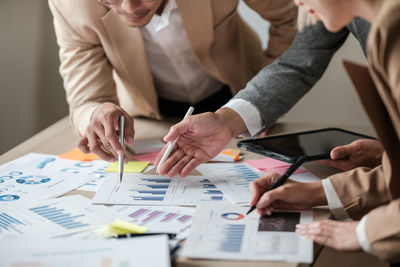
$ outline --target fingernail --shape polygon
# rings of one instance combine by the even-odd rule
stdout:
[[[128,136],[127,138],[127,142],[130,146],[131,144],[132,146],[134,139],[132,136]]]

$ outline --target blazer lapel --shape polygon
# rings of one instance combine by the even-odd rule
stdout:
[[[147,59],[143,38],[140,29],[131,27],[129,27],[122,22],[116,13],[111,10],[101,18],[107,33],[107,34],[112,46],[113,54],[118,57],[118,61],[121,62],[123,70],[125,71],[125,75],[119,75],[129,79],[131,82],[136,87],[137,91],[141,93],[146,100],[157,99],[151,74]],[[157,106],[157,102],[148,104]],[[145,88],[152,88],[152,90],[142,90]]]

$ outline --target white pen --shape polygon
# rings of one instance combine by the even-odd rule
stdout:
[[[168,144],[168,146],[159,163],[157,168],[156,173],[159,173],[159,170],[162,164],[163,164],[170,154],[177,141],[179,137],[178,135],[178,137]],[[191,115],[194,109],[191,105],[188,110],[183,119],[184,119]]]
[[[119,119],[119,142],[120,142],[123,149],[124,151],[124,134],[125,118],[122,114]],[[119,153],[118,158],[119,164],[119,168],[120,184],[122,181],[122,179],[124,167],[124,154],[120,155]]]

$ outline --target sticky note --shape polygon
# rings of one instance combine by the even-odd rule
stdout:
[[[233,149],[227,149],[229,150],[224,150],[220,153],[222,154],[230,156],[235,160],[233,161],[240,161],[240,151],[238,148],[236,151]]]
[[[116,219],[113,223],[109,225],[109,229],[110,227],[111,229],[119,232],[115,234],[139,233],[145,233],[147,230],[147,228],[142,226],[136,225],[131,223]]]
[[[285,162],[270,158],[266,157],[268,158],[264,158],[255,160],[246,160],[245,163],[258,169],[276,168],[283,167],[289,167],[290,165],[290,164]]]
[[[232,149],[226,149],[228,150],[224,150],[212,159],[209,161],[220,162],[235,162],[239,161],[244,157],[240,156],[240,151],[238,148],[236,151]]]
[[[59,156],[60,158],[67,159],[75,160],[80,161],[90,161],[95,160],[100,158],[95,154],[91,153],[87,153],[87,154],[80,151],[78,147],[75,147],[75,148],[68,152]]]
[[[155,160],[158,155],[161,152],[154,152],[150,153],[134,156],[132,158],[138,161],[147,161],[154,165]]]
[[[95,234],[104,238],[107,238],[112,237],[116,235],[124,235],[130,233],[135,234],[135,233],[139,234],[147,232],[148,229],[145,227],[137,225],[123,221],[117,219],[111,224],[100,227],[94,230]]]
[[[265,172],[275,172],[281,175],[283,175],[289,167],[276,167],[274,168],[260,169],[260,171]],[[302,168],[298,168],[293,174],[293,175],[296,174],[306,172],[308,171]]]
[[[128,163],[124,165],[124,172],[129,173],[140,173],[144,171],[149,164],[149,162],[133,161],[129,161]],[[112,163],[104,170],[107,172],[118,172],[119,168],[118,165],[118,161]]]
[[[245,163],[249,165],[258,169],[263,172],[275,172],[281,175],[283,175],[286,171],[291,165],[291,164],[285,162],[270,158],[266,157],[268,158],[264,158],[255,160],[246,160]],[[302,173],[302,172],[306,172],[308,171],[302,168],[298,168],[293,174]]]

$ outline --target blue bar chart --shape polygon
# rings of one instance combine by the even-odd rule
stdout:
[[[141,178],[141,180],[137,187],[141,189],[136,189],[131,190],[134,194],[131,196],[133,200],[141,201],[163,201],[164,199],[171,182],[171,179],[159,178],[149,178],[145,177],[147,178]]]
[[[236,204],[248,204],[250,200],[250,183],[263,175],[263,173],[252,167],[244,163],[213,163],[211,164],[207,164],[207,166],[201,165],[198,168],[202,174],[207,176],[213,183],[218,185],[218,189],[227,197]]]
[[[73,215],[70,213],[65,212],[65,210],[61,208],[53,207],[52,207],[48,205],[43,205],[45,206],[42,206],[31,208],[29,210],[58,225],[66,229],[74,229],[86,226],[89,226],[90,224],[79,221],[79,217],[80,218],[85,216],[85,214],[81,214]]]
[[[179,177],[169,178],[165,178],[164,176],[148,174],[126,173],[120,186],[116,186],[118,181],[115,179],[105,179],[100,188],[92,200],[92,203],[99,204],[112,204],[135,205],[154,205],[158,206],[163,205],[186,205],[191,206],[201,204],[220,204],[229,203],[223,192],[207,178],[200,175],[194,176],[188,176],[183,179]]]
[[[21,234],[24,232],[20,230],[18,228],[19,225],[24,225],[26,224],[8,214],[4,212],[3,212],[1,213],[0,214],[0,233],[7,232],[16,232]]]
[[[241,249],[245,228],[245,224],[227,224],[223,226],[222,234],[223,232],[223,238],[221,241],[220,246],[220,250],[224,252],[239,253]]]

